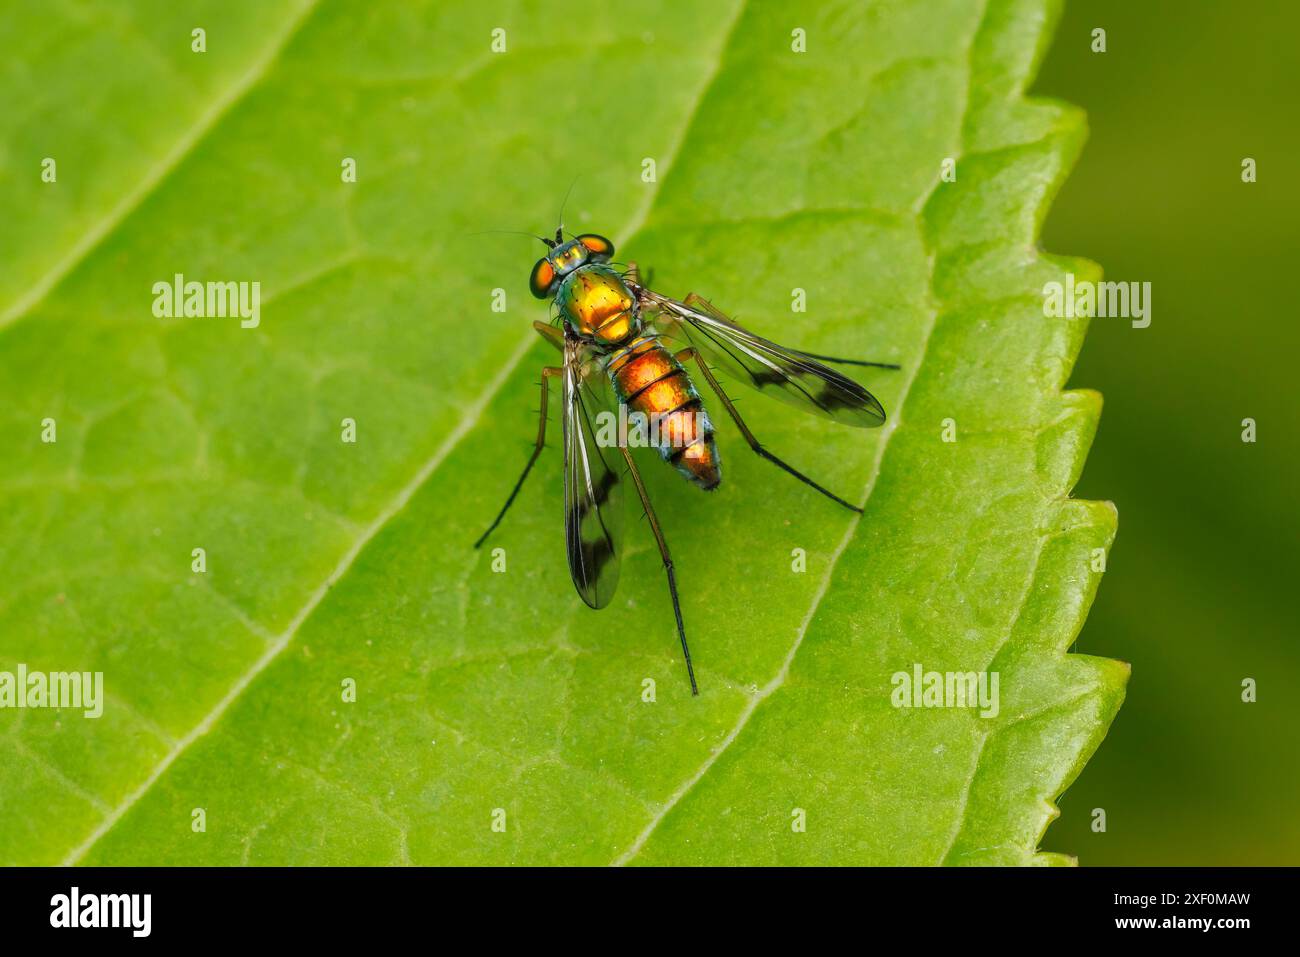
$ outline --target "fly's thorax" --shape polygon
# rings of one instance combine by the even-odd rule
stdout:
[[[591,338],[603,345],[619,344],[640,332],[641,323],[636,311],[636,300],[618,273],[602,264],[590,264],[578,268],[564,277],[556,294],[556,303],[562,316],[578,334]]]

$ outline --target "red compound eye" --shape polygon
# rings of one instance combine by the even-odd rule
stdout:
[[[556,276],[554,267],[550,261],[544,257],[537,262],[533,268],[530,278],[530,288],[533,295],[538,298],[544,299],[550,295]]]
[[[593,257],[599,261],[606,261],[613,256],[614,247],[611,241],[604,237],[597,234],[584,234],[577,237],[579,242],[586,247]]]

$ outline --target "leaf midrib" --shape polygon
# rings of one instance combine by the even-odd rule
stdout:
[[[249,685],[280,655],[324,598],[349,570],[362,551],[404,508],[481,418],[482,414],[537,342],[531,331],[522,338],[505,363],[470,406],[455,427],[411,479],[364,529],[324,581],[314,590],[285,629],[196,726],[179,739],[143,781],[124,798],[77,847],[68,852],[61,864],[74,866],[138,803],[194,741],[208,733]],[[153,168],[131,194],[77,243],[59,265],[39,281],[0,320],[0,329],[31,311],[66,275],[120,225],[176,170],[184,156],[193,151],[212,131],[220,120],[253,88],[317,8],[318,0],[310,0],[244,76],[205,111],[200,122],[190,129],[163,161]],[[714,55],[714,69],[707,75],[682,121],[681,132],[661,167],[671,172],[703,103],[716,80],[748,0],[740,0]],[[663,174],[622,231],[629,239],[642,229],[662,189]]]

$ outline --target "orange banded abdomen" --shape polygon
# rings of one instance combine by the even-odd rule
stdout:
[[[607,368],[619,399],[631,413],[640,413],[645,419],[652,443],[657,446],[662,456],[689,479],[708,491],[716,488],[721,480],[720,463],[711,422],[693,383],[675,356],[662,345],[655,336],[645,336],[634,340],[607,359]]]

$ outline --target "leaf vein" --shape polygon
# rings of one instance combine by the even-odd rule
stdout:
[[[285,26],[266,46],[243,75],[213,100],[196,121],[122,199],[90,227],[42,277],[0,314],[0,330],[30,314],[54,288],[155,192],[207,136],[230,109],[263,77],[316,7],[317,0],[307,0],[300,10],[286,22]]]

